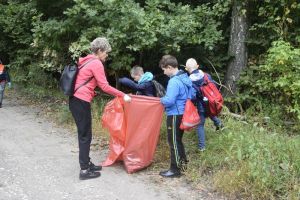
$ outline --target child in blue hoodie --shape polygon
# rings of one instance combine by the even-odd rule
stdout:
[[[191,95],[192,87],[192,83],[187,74],[184,72],[178,69],[178,64],[177,60],[174,56],[168,55],[164,55],[161,60],[159,64],[164,72],[164,74],[170,77],[167,87],[166,95],[160,99],[161,102],[165,108],[165,110],[167,117],[167,132],[168,142],[170,149],[170,156],[171,160],[169,169],[165,171],[161,171],[160,175],[164,177],[177,177],[181,175],[181,172],[185,167],[187,163],[187,160],[184,147],[182,140],[184,130],[179,129],[182,118],[184,112],[185,106],[187,100]]]
[[[150,72],[148,72],[144,73],[143,68],[139,66],[134,66],[131,70],[130,72],[131,76],[134,80],[134,81],[126,77],[120,78],[119,80],[120,84],[124,85],[134,90],[134,92],[135,90],[137,95],[154,96],[155,96],[155,90],[154,86],[152,82],[153,78],[153,74]],[[136,81],[137,83],[133,82]]]

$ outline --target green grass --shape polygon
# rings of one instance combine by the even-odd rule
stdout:
[[[300,136],[290,137],[282,133],[268,132],[265,128],[254,126],[251,124],[246,125],[232,119],[225,119],[226,129],[219,133],[214,132],[211,128],[207,128],[207,150],[202,153],[194,153],[191,150],[190,161],[190,166],[187,175],[190,179],[196,182],[201,180],[201,176],[210,173],[211,178],[215,187],[220,191],[230,196],[252,199],[299,199],[300,191],[299,181],[300,173]],[[196,147],[189,145],[194,143],[193,136],[188,136],[186,142],[187,148],[193,149]]]

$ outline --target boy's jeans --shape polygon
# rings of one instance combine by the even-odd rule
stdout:
[[[7,84],[3,81],[1,82],[0,83],[0,104],[2,104],[3,96],[4,96],[5,84]]]
[[[216,116],[212,116],[214,117],[210,117],[210,118],[213,122],[216,127],[219,127],[221,124],[221,120]]]
[[[201,122],[198,126],[197,128],[198,140],[198,147],[200,150],[205,148],[205,130],[204,128],[206,115],[204,107],[202,103],[200,101],[197,106],[199,117],[200,115]],[[209,118],[213,121],[213,122],[216,127],[220,126],[221,124],[221,120],[216,116],[212,117]]]
[[[199,117],[200,115],[201,122],[198,126],[197,130],[198,136],[198,148],[200,149],[204,149],[205,147],[205,130],[204,128],[206,115],[205,112],[199,112]],[[213,122],[216,127],[220,126],[221,124],[221,120],[216,116],[212,117],[209,118],[213,121]]]
[[[199,114],[201,121],[197,128],[198,138],[198,148],[200,149],[204,149],[205,147],[205,132],[204,128],[205,120],[205,114],[204,110],[202,113],[200,110]]]

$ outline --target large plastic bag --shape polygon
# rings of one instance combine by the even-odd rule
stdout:
[[[190,99],[187,99],[184,112],[180,126],[180,129],[187,131],[189,131],[198,126],[199,123],[200,125],[201,120],[199,115],[197,109]]]
[[[163,107],[160,102],[159,98],[154,97],[140,96],[132,96],[132,102],[124,104],[125,115],[126,121],[126,126],[125,149],[123,153],[123,158],[124,162],[127,172],[131,173],[143,168],[144,168],[152,163],[159,136],[161,124],[163,116]]]
[[[112,164],[116,161],[122,159],[122,154],[124,150],[125,134],[126,129],[124,119],[125,121],[124,115],[123,106],[120,99],[116,98],[109,102],[108,102],[104,109],[102,117],[102,127],[108,129],[109,132],[111,136],[110,138],[109,147],[109,154],[106,160],[102,165],[104,166],[108,166]]]
[[[123,160],[127,172],[132,173],[148,166],[152,163],[160,131],[161,124],[163,116],[163,107],[160,102],[160,98],[134,95],[130,95],[132,99],[130,103],[124,102],[122,103],[124,111],[123,119],[117,118],[114,119],[115,112],[109,111],[113,115],[107,118],[108,113],[106,113],[109,109],[105,110],[102,118],[102,122],[104,118],[110,119],[106,122],[105,127],[111,127],[109,130],[111,138],[110,141],[110,152],[103,166],[107,166],[113,164],[117,159]],[[115,145],[116,138],[120,138],[125,139],[117,144],[124,142],[124,150],[120,155],[115,155],[120,146]],[[113,126],[122,121],[122,125],[117,126],[123,131],[115,132]],[[113,99],[113,103],[109,102],[107,105],[119,103]],[[113,106],[113,108],[118,108],[118,106]]]

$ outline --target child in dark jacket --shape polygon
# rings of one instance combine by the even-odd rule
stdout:
[[[150,72],[148,72],[144,73],[143,68],[139,66],[134,66],[131,70],[130,74],[134,81],[131,80],[131,79],[124,77],[119,79],[120,84],[124,85],[134,90],[134,92],[135,90],[137,95],[154,96],[155,96],[155,90],[154,86],[152,82],[153,78],[153,74]]]
[[[169,169],[165,171],[161,171],[160,175],[164,177],[177,177],[181,175],[181,171],[184,170],[187,163],[187,160],[184,147],[182,140],[183,135],[184,131],[179,128],[182,118],[184,112],[185,106],[187,99],[191,97],[192,85],[191,81],[186,73],[178,69],[178,63],[176,58],[170,55],[166,55],[162,57],[160,62],[160,66],[164,72],[164,74],[170,77],[167,87],[166,95],[160,99],[161,102],[165,108],[166,113],[167,117],[167,136],[170,149],[170,156],[171,160]]]

